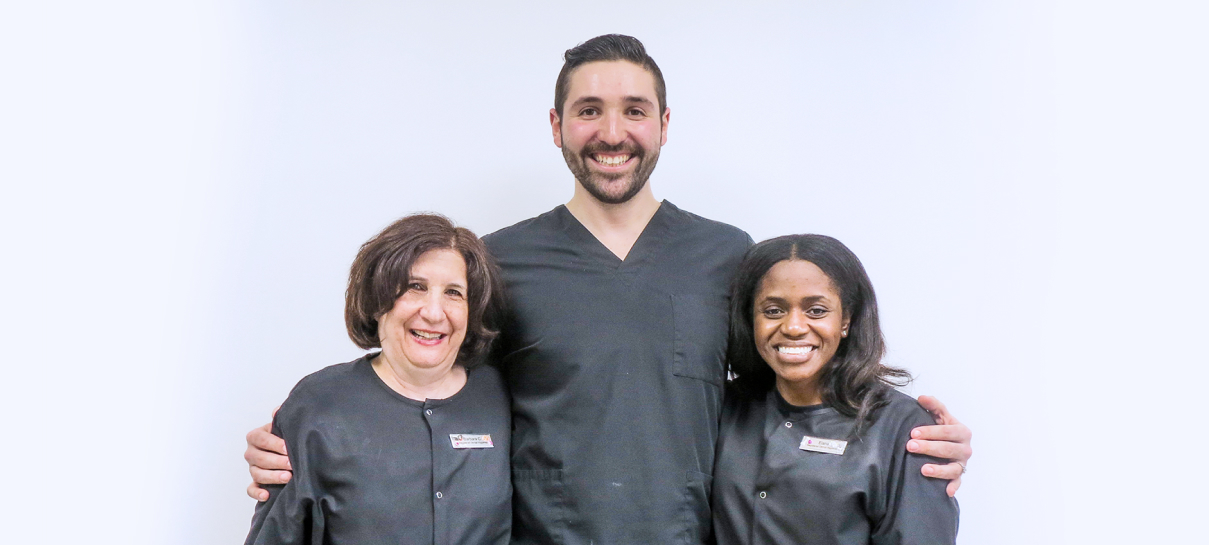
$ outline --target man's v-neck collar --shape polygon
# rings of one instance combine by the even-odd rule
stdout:
[[[624,260],[620,258],[610,250],[575,217],[565,205],[559,205],[555,210],[561,229],[573,242],[577,251],[588,261],[617,270],[629,270],[651,260],[669,242],[672,223],[679,209],[667,200],[663,200],[638,237]]]

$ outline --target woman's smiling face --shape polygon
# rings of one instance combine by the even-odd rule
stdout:
[[[835,354],[847,331],[849,321],[844,315],[840,295],[827,275],[813,263],[797,259],[778,262],[761,279],[754,298],[753,336],[759,356],[775,371],[778,391],[793,405],[810,405],[822,403],[818,382],[821,369]]]
[[[438,249],[425,252],[413,264],[403,294],[398,297],[392,309],[378,319],[379,337],[384,354],[394,364],[408,364],[413,367],[427,369],[452,367],[466,334],[468,314],[466,264],[459,252],[448,249]]]

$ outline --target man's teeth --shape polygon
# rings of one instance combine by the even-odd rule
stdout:
[[[625,163],[630,157],[629,155],[625,155],[613,157],[598,155],[593,158],[604,166],[618,166]]]
[[[423,339],[430,340],[439,339],[445,335],[438,333],[431,333],[413,330],[412,333],[418,337]]]
[[[791,355],[805,355],[815,348],[811,346],[778,346],[777,351],[784,354]]]

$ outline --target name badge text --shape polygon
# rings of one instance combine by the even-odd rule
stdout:
[[[846,448],[847,442],[841,440],[827,439],[804,436],[799,447],[802,450],[840,455],[843,455]]]
[[[490,434],[450,434],[450,438],[453,448],[458,449],[468,449],[493,448],[493,443]]]

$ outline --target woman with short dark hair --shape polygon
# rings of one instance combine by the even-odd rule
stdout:
[[[733,378],[727,385],[718,442],[712,502],[718,545],[773,543],[848,544],[955,543],[958,505],[945,492],[946,481],[922,477],[921,465],[943,461],[907,452],[903,447],[913,427],[933,424],[931,416],[912,398],[893,389],[911,379],[907,371],[882,364],[885,349],[873,287],[859,259],[838,240],[820,235],[790,235],[762,242],[749,249],[732,284],[728,359]]]
[[[481,241],[467,229],[459,228],[442,216],[422,214],[399,219],[363,245],[353,263],[346,295],[346,324],[350,338],[362,349],[381,348],[354,361],[325,368],[299,382],[274,418],[273,433],[284,437],[294,475],[287,485],[268,486],[270,498],[257,506],[247,544],[404,543],[507,544],[511,529],[510,418],[508,395],[498,371],[482,363],[497,332],[501,284],[498,270]]]

